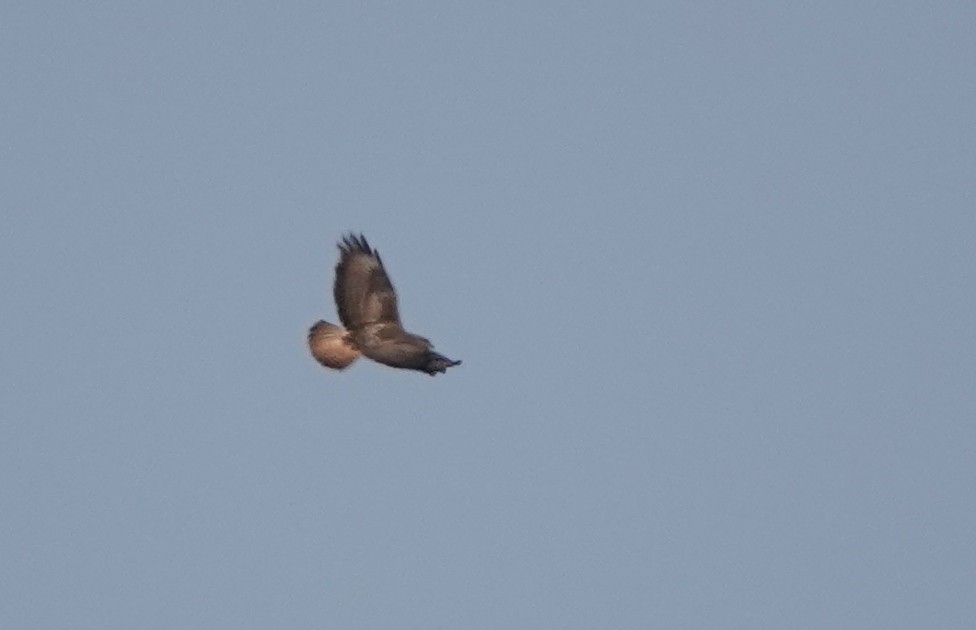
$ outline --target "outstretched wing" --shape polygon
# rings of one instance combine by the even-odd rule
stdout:
[[[384,323],[400,326],[395,290],[384,268],[378,253],[371,249],[365,238],[361,235],[348,234],[339,244],[340,259],[336,267],[334,295],[340,320],[347,329],[354,331],[371,324]]]

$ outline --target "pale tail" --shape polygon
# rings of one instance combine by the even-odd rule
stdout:
[[[359,356],[359,352],[346,340],[347,331],[342,327],[323,321],[319,321],[309,329],[308,343],[311,353],[316,360],[325,367],[341,370],[349,366]]]

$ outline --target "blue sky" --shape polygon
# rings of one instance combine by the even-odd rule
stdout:
[[[11,2],[0,11],[0,154],[4,212],[0,221],[0,502],[0,626],[7,628],[962,628],[976,619],[976,392],[976,298],[976,125],[976,7],[967,3],[749,3],[107,3]],[[342,374],[323,371],[306,353],[305,332],[317,318],[336,320],[330,287],[336,240],[347,230],[362,231],[382,254],[398,290],[404,323],[465,364],[435,379],[362,361]]]

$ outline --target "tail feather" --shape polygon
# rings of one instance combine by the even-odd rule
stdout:
[[[347,367],[358,358],[360,353],[346,338],[346,330],[339,326],[324,321],[320,321],[311,327],[308,334],[308,343],[312,356],[323,366],[333,369],[341,370]]]

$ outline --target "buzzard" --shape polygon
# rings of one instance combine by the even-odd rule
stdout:
[[[341,370],[349,366],[361,354],[375,361],[392,367],[422,371],[433,376],[461,363],[433,351],[433,346],[429,340],[405,331],[400,322],[395,291],[377,251],[373,250],[362,235],[348,234],[338,245],[340,257],[335,269],[334,297],[342,327],[320,320],[311,327],[308,334],[308,343],[312,356],[325,367]]]

